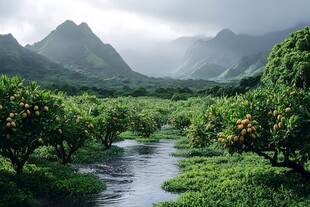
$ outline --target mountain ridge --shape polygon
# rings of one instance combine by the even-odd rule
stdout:
[[[59,82],[64,81],[64,76],[69,80],[73,78],[79,79],[84,77],[80,75],[65,68],[61,65],[53,62],[44,56],[36,53],[33,51],[23,47],[18,42],[13,36],[12,34],[7,34],[5,35],[0,35],[0,70],[2,74],[12,75],[18,75],[24,78],[29,81],[35,80],[41,83],[50,81],[55,82]]]
[[[16,39],[10,34],[6,35],[0,35],[0,70],[1,74],[5,74],[11,76],[21,76],[27,83],[31,81],[37,81],[43,88],[63,90],[71,94],[75,94],[77,90],[94,92],[98,92],[102,94],[110,94],[109,90],[128,90],[142,87],[151,90],[164,87],[171,88],[181,87],[196,88],[204,88],[214,83],[210,81],[175,80],[170,78],[156,78],[148,77],[143,75],[132,77],[124,76],[126,75],[116,77],[116,76],[108,78],[103,76],[93,75],[86,75],[77,70],[73,70],[72,68],[65,68],[62,64],[54,63],[46,57],[24,47],[20,45]]]
[[[234,64],[238,63],[239,60],[245,56],[251,56],[262,52],[264,53],[270,51],[275,44],[280,42],[287,38],[291,32],[304,28],[304,27],[310,23],[303,23],[293,27],[285,30],[272,32],[262,35],[256,36],[244,34],[236,34],[228,29],[224,29],[219,32],[215,37],[210,40],[205,41],[203,40],[197,40],[186,52],[181,63],[177,67],[176,74],[175,72],[174,77],[179,78],[184,78],[188,77],[196,71],[202,68],[206,65],[214,64],[228,68]]]
[[[53,61],[64,65],[72,69],[80,72],[86,75],[105,77],[123,76],[132,77],[138,76],[139,77],[144,76],[133,71],[132,71],[119,54],[110,44],[106,44],[101,41],[100,38],[95,35],[87,24],[83,22],[79,26],[69,19],[60,25],[42,40],[32,45],[26,45],[27,48],[45,56]]]

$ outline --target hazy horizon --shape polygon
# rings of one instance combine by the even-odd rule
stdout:
[[[152,69],[150,60],[155,58],[163,49],[158,47],[181,37],[214,37],[220,30],[229,29],[237,34],[261,35],[294,27],[299,23],[310,22],[309,10],[310,6],[310,0],[297,0],[293,2],[289,0],[263,0],[259,1],[251,0],[221,0],[160,0],[156,1],[146,0],[92,0],[88,1],[76,0],[56,0],[52,1],[42,0],[12,0],[10,1],[0,1],[0,34],[11,33],[21,45],[32,44],[41,40],[59,25],[67,20],[71,20],[78,24],[87,23],[94,33],[105,43],[111,44],[120,54],[133,70],[146,74],[163,73],[172,72],[165,69],[160,70],[155,64]],[[174,50],[174,54],[169,58],[175,58],[174,63],[183,55],[182,51]]]
[[[12,33],[21,45],[32,44],[42,39],[46,36],[60,24],[69,19],[78,24],[86,22],[97,36],[105,43],[109,43],[118,50],[134,49],[149,44],[173,40],[183,36],[203,36],[208,37],[213,36],[222,29],[229,29],[236,33],[244,33],[252,35],[258,35],[295,26],[298,23],[310,21],[310,15],[307,14],[310,7],[310,1],[304,0],[297,0],[293,2],[288,0],[264,0],[260,1],[248,0],[238,0],[234,1],[226,0],[221,1],[211,0],[160,0],[155,2],[150,0],[129,0],[125,1],[115,0],[92,0],[88,1],[76,0],[69,0],[65,1],[57,0],[53,1],[41,0],[12,0],[10,1],[0,1],[0,34]]]

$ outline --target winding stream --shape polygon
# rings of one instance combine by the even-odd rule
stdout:
[[[160,188],[164,181],[173,177],[180,173],[177,165],[178,158],[169,155],[177,150],[174,147],[175,140],[162,140],[157,143],[140,143],[133,140],[126,140],[115,144],[118,146],[124,148],[124,152],[101,163],[94,164],[83,166],[80,170],[87,173],[90,172],[95,174],[107,183],[107,189],[101,193],[96,195],[87,197],[60,201],[57,202],[57,206],[72,206],[95,207],[99,206],[120,207],[147,207],[152,206],[153,203],[170,200],[175,200],[179,195],[166,192]]]

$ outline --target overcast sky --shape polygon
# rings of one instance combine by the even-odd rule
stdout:
[[[15,38],[23,45],[36,42],[42,39],[63,22],[68,19],[72,20],[78,24],[85,21],[104,43],[109,43],[119,50],[141,46],[150,43],[175,39],[181,36],[201,35],[206,36],[213,36],[223,28],[228,28],[237,33],[262,34],[291,27],[301,22],[310,21],[310,0],[0,0],[0,34],[12,33]]]

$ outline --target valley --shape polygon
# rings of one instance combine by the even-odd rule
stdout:
[[[26,1],[14,0],[0,4],[0,207],[77,206],[93,207],[101,206],[198,207],[283,206],[287,207],[310,206],[310,128],[310,21],[308,13],[309,2],[263,1],[255,2],[239,1],[195,1],[175,0],[153,2],[132,0],[124,1]]]

